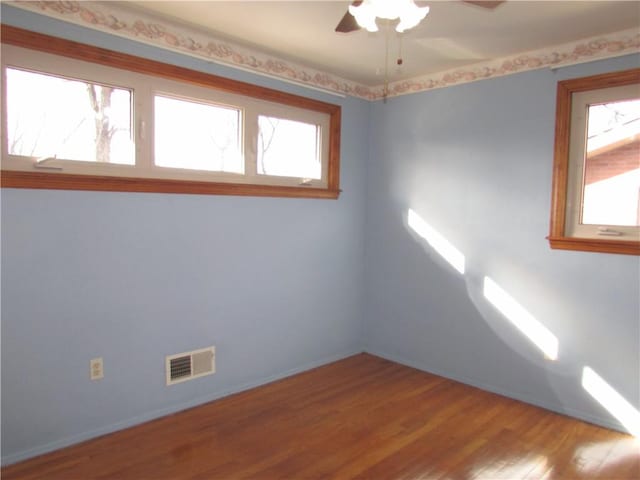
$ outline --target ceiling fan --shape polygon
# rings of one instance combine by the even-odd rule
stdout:
[[[341,33],[348,33],[359,30],[362,28],[357,22],[355,17],[348,10],[336,27],[334,31]],[[488,9],[494,9],[507,0],[460,0],[465,3]],[[351,3],[353,7],[359,7],[363,2],[363,0],[355,0]]]

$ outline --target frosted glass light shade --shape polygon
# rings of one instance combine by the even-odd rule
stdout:
[[[378,31],[378,27],[376,23],[376,18],[381,18],[390,20],[401,19],[396,27],[396,31],[403,32],[416,26],[425,18],[429,11],[429,6],[419,7],[411,0],[364,0],[359,6],[349,6],[349,12],[353,15],[360,26],[370,32],[374,32]]]

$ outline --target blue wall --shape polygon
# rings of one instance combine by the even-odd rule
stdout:
[[[365,162],[368,151],[368,102],[349,98],[345,99],[229,69],[94,32],[2,5],[2,22],[271,87],[342,105],[341,189],[340,200],[319,200],[2,189],[2,459],[7,463],[199,403],[329,361],[362,351]],[[163,356],[215,344],[217,374],[166,388]],[[105,379],[95,382],[89,380],[89,359],[100,356],[104,358]]]
[[[579,386],[582,367],[589,365],[637,407],[640,403],[639,366],[639,261],[637,257],[551,250],[545,238],[548,231],[556,81],[638,65],[637,55],[553,71],[542,70],[390,99],[386,104],[339,98],[123,40],[2,5],[2,22],[341,104],[343,109],[341,193],[339,201],[2,189],[2,460],[8,463],[193,405],[363,350],[615,428],[621,426]],[[482,297],[482,278],[489,275],[556,334],[560,343],[559,360],[550,363]],[[171,387],[164,386],[164,355],[213,344],[217,347],[217,374]],[[407,226],[407,208],[412,208],[466,254],[467,272],[460,276]],[[96,383],[88,380],[89,358],[104,357],[106,378]]]
[[[588,365],[638,409],[640,405],[640,259],[634,256],[551,250],[545,238],[548,234],[554,134],[556,81],[639,66],[638,55],[555,70],[544,69],[391,99],[373,106],[370,155],[367,166],[366,285],[366,350],[407,364],[601,424],[621,428],[620,424],[581,388],[582,368]],[[489,276],[559,338],[559,360],[549,361],[482,296],[483,276]],[[411,208],[466,256],[466,272],[462,276],[407,226],[407,210]]]

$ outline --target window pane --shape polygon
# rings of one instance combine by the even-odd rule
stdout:
[[[590,105],[588,111],[588,136],[585,162],[582,219],[581,223],[595,225],[640,226],[640,100],[631,100],[604,104]]]
[[[135,161],[131,127],[131,91],[99,84],[7,68],[7,150],[9,154],[41,158],[56,158],[66,160],[90,161],[133,165]]]
[[[258,174],[280,176],[285,176],[315,179],[321,179],[321,162],[319,152],[319,129],[317,125],[265,116],[259,116],[258,160]]]
[[[245,172],[240,144],[240,111],[237,109],[159,96],[155,96],[155,164],[159,166],[185,169],[241,173]]]

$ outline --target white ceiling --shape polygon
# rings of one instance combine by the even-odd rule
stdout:
[[[640,3],[636,1],[529,1],[509,0],[492,11],[455,0],[445,1],[417,2],[431,7],[429,15],[419,26],[400,37],[393,31],[389,35],[389,80],[393,82],[452,69],[629,29],[640,29]],[[333,30],[346,11],[350,1],[238,1],[138,1],[118,2],[119,6],[208,33],[217,38],[304,65],[368,86],[381,85],[384,81],[386,32],[370,33],[363,30],[347,34],[337,33]],[[395,64],[401,42],[403,63],[400,68]]]

